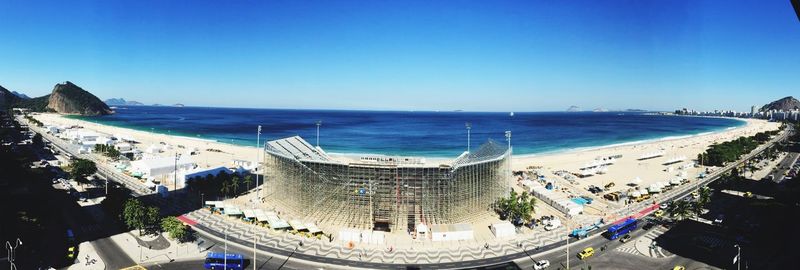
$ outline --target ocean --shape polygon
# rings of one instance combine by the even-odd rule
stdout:
[[[262,125],[261,141],[299,135],[312,144],[316,144],[316,122],[320,120],[319,144],[328,153],[360,153],[436,157],[455,157],[467,149],[467,122],[471,124],[471,146],[473,150],[489,139],[506,143],[505,131],[511,130],[511,140],[515,155],[540,154],[701,134],[744,125],[744,121],[729,119],[660,115],[636,112],[515,112],[512,117],[509,112],[465,112],[399,111],[308,110],[152,106],[119,106],[114,115],[94,117],[75,117],[84,120],[109,125],[166,134],[191,137],[247,146],[256,146],[257,126]]]

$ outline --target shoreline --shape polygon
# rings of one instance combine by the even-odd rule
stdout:
[[[713,118],[735,120],[742,123],[741,125],[728,127],[709,131],[703,131],[698,133],[682,135],[671,135],[660,137],[623,142],[619,142],[597,145],[565,148],[531,153],[517,154],[513,154],[513,158],[532,158],[599,150],[618,147],[633,146],[637,145],[686,139],[702,136],[721,133],[728,131],[746,128],[753,121],[765,121],[760,119],[746,119],[729,117],[711,116],[673,115],[670,116]],[[242,147],[256,149],[251,143],[234,143],[235,139],[228,140],[198,137],[178,132],[173,133],[171,132],[148,131],[145,127],[137,128],[119,125],[97,122],[70,115],[58,115],[60,118],[88,123],[135,132],[143,132],[157,136],[160,135],[196,141],[206,143],[215,143],[222,144],[234,147]],[[453,159],[459,156],[460,154],[444,156],[408,155],[402,155],[366,152],[345,152],[325,151],[329,154],[343,156],[360,156],[373,155],[403,157],[416,157],[420,158],[442,160]],[[49,115],[56,115],[58,114],[46,113]]]
[[[700,168],[694,166],[696,156],[707,149],[709,145],[731,140],[743,136],[751,136],[758,132],[777,129],[780,124],[756,119],[736,119],[745,122],[742,126],[724,128],[720,130],[689,135],[673,136],[607,145],[575,149],[568,149],[555,153],[524,155],[513,155],[510,168],[515,171],[527,170],[533,165],[542,177],[552,180],[565,179],[564,172],[575,175],[582,172],[581,169],[599,158],[621,155],[601,173],[582,178],[573,184],[582,190],[590,185],[603,186],[612,182],[621,183],[610,191],[629,189],[624,183],[634,182],[643,187],[659,182],[668,181],[676,177],[693,178],[702,172]],[[203,140],[177,135],[171,135],[120,127],[65,117],[55,114],[39,114],[34,117],[43,123],[69,126],[78,125],[101,134],[128,136],[138,141],[137,147],[141,150],[154,146],[160,149],[155,155],[163,157],[178,154],[185,154],[186,150],[197,149],[196,154],[189,156],[200,168],[227,167],[236,167],[234,160],[252,162],[263,157],[264,153],[254,146],[240,146],[224,142]],[[342,154],[331,152],[332,157],[346,161],[354,156],[373,155],[368,153]],[[452,161],[455,157],[443,158],[419,156],[433,163]],[[643,160],[638,157],[660,151],[660,156]],[[679,159],[678,163],[666,162],[673,159]]]

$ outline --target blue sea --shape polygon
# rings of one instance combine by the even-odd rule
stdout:
[[[246,146],[256,146],[257,126],[262,125],[261,140],[272,140],[295,135],[300,135],[312,144],[316,144],[316,122],[321,121],[319,145],[329,153],[364,153],[437,157],[455,157],[467,149],[467,136],[466,123],[471,123],[471,144],[474,149],[489,139],[505,143],[505,131],[510,130],[515,155],[548,153],[674,137],[695,135],[745,125],[743,121],[729,119],[674,116],[631,112],[517,112],[512,116],[507,112],[468,112],[309,110],[147,106],[121,106],[116,109],[116,115],[78,118],[103,124],[173,135],[192,137]]]

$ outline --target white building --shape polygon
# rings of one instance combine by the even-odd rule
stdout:
[[[196,165],[189,156],[182,156],[176,161],[175,157],[160,157],[148,159],[144,159],[131,162],[131,167],[130,171],[141,173],[143,177],[152,177],[154,178],[174,173],[176,166],[178,170],[189,170],[194,169]]]

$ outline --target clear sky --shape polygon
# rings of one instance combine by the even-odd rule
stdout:
[[[800,83],[800,24],[788,0],[718,1],[419,1],[126,1],[0,1],[0,85],[33,96],[48,94],[56,82],[70,80],[103,99],[118,97],[149,103],[236,107],[283,108],[511,111],[561,111],[573,104],[587,110],[599,107],[614,109],[636,108],[666,110],[682,107],[701,109],[726,108],[744,110],[795,93]]]

